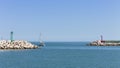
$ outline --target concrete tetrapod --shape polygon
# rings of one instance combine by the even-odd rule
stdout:
[[[10,40],[0,40],[0,49],[33,49],[40,48],[38,46],[26,41],[20,40],[16,40],[11,42]]]

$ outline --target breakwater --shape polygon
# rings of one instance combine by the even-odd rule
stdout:
[[[16,40],[11,42],[11,40],[0,40],[0,49],[33,49],[38,48],[38,46],[30,43],[30,42],[20,40]]]
[[[101,40],[103,41],[100,40],[96,40],[98,41],[94,41],[89,44],[92,46],[120,46],[120,41],[108,40],[103,40],[105,41]]]

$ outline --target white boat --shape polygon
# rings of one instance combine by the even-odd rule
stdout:
[[[40,46],[45,46],[45,44],[42,40],[39,45]]]
[[[39,46],[45,46],[45,44],[42,40],[42,36],[40,32],[40,42]]]

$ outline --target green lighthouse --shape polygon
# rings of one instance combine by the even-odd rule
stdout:
[[[13,41],[13,31],[11,31],[10,35],[10,39],[12,43]]]

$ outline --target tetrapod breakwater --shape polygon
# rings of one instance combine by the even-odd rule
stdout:
[[[27,41],[19,40],[15,40],[11,42],[11,40],[0,40],[0,49],[33,49],[40,48],[38,46],[31,43]]]

